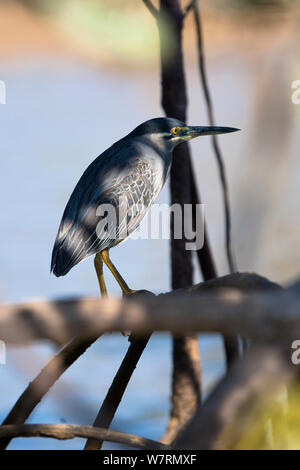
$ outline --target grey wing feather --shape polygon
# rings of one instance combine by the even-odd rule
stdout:
[[[116,144],[112,148],[105,152],[93,162],[82,176],[74,190],[65,209],[53,250],[51,265],[51,270],[57,276],[65,275],[72,267],[84,259],[104,249],[108,249],[129,236],[137,227],[153,201],[157,196],[163,184],[163,176],[159,170],[154,168],[146,158],[138,155],[137,148],[126,148],[126,161],[124,157],[124,147],[121,157]],[[107,203],[115,209],[117,225],[104,223],[106,213],[99,214]]]

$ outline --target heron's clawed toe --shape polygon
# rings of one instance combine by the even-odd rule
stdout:
[[[143,290],[133,290],[129,289],[128,291],[123,291],[123,297],[129,297],[134,296],[135,298],[141,296],[154,296],[156,295],[147,290],[141,289]]]
[[[123,297],[125,297],[133,295],[137,293],[138,291],[130,289],[126,290],[121,291],[123,292]]]
[[[124,337],[128,337],[129,338],[130,337],[130,333],[122,331],[121,332],[122,336]]]

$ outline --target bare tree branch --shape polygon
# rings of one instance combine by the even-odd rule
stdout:
[[[187,17],[186,16],[191,10],[195,5],[198,0],[191,0],[185,8],[183,12],[183,17]]]
[[[21,305],[0,307],[0,328],[2,341],[18,344],[33,338],[48,338],[54,340],[62,337],[62,327],[64,331],[64,338],[70,338],[83,332],[86,337],[110,331],[134,331],[136,335],[143,337],[153,331],[172,331],[175,335],[197,331],[220,332],[228,335],[237,334],[247,337],[268,340],[276,340],[281,338],[300,335],[300,314],[299,291],[295,289],[280,290],[276,291],[275,285],[260,277],[250,274],[235,274],[205,283],[200,283],[198,287],[158,296],[133,298],[127,300],[88,298],[77,301],[67,301],[56,302],[52,306],[50,302],[41,302]],[[242,292],[241,286],[251,285],[253,277],[262,279],[262,285],[273,286],[267,290],[253,290],[248,293]],[[228,287],[230,279],[241,279],[237,289],[222,289],[222,283]],[[26,313],[26,321],[29,326],[24,325],[24,309]],[[57,306],[60,305],[60,315],[57,315]],[[71,302],[73,315],[69,315]],[[214,283],[218,290],[213,290]]]
[[[41,324],[49,333],[52,328],[46,322],[59,320],[58,324],[61,335],[61,317],[66,309],[68,315],[72,312],[69,319],[76,319],[79,328],[89,331],[93,331],[94,336],[87,339],[75,338],[67,345],[52,359],[23,393],[3,424],[21,424],[27,419],[33,409],[61,375],[85,350],[91,344],[96,340],[94,320],[101,315],[101,304],[103,304],[104,319],[99,318],[102,324],[108,312],[116,314],[116,308],[121,302],[109,299],[112,309],[107,306],[108,298],[101,302],[98,298],[73,301],[57,301],[52,304],[50,302],[4,307],[6,320],[11,320],[14,315],[19,314],[20,323],[14,323],[8,330],[19,334],[24,326],[24,312],[26,312],[26,320],[31,325],[30,332],[34,331],[33,324],[39,325],[37,331],[39,336],[42,332]],[[102,406],[95,423],[97,425],[109,426],[140,356],[148,339],[135,339],[131,345]],[[168,301],[173,298],[178,305],[178,298],[190,292],[191,294],[210,293],[220,289],[235,287],[242,291],[263,292],[267,290],[276,292],[281,290],[277,284],[272,283],[266,279],[254,274],[235,274],[201,283],[189,289],[160,296],[159,299]],[[133,308],[129,315],[143,315],[141,309],[131,302]],[[3,336],[5,329],[0,306],[0,328]],[[88,322],[92,322],[89,329],[85,323],[85,319],[81,318],[82,312],[87,316]],[[286,292],[299,296],[299,291],[294,287]],[[0,448],[5,448],[9,441],[1,439]],[[31,313],[34,320],[32,324],[30,319]],[[40,320],[38,311],[42,312]],[[172,324],[175,318],[172,313]],[[28,331],[24,334],[27,338]],[[143,299],[139,297],[139,302]],[[95,313],[94,318],[91,313]],[[271,328],[271,323],[267,326]]]
[[[53,385],[70,366],[77,360],[79,356],[83,354],[90,345],[97,340],[99,336],[95,336],[85,341],[79,338],[75,338],[62,349],[59,353],[55,355],[28,386],[19,398],[3,422],[2,425],[17,424],[24,424],[31,413]],[[11,439],[2,439],[0,442],[0,450],[5,449],[9,443]]]
[[[231,238],[231,220],[228,187],[225,168],[221,151],[218,140],[216,135],[212,135],[212,142],[218,164],[221,183],[223,191],[223,201],[225,217],[225,226],[226,250],[230,273],[236,271],[236,268],[232,251]],[[202,28],[201,23],[199,8],[196,1],[192,1],[189,5],[189,9],[193,8],[197,37],[198,54],[200,75],[207,107],[208,116],[210,125],[214,127],[215,123],[212,101],[209,89],[205,63],[205,58],[203,46]]]
[[[210,247],[207,230],[204,226],[204,246],[196,252],[201,269],[203,277],[206,280],[217,278],[217,272]],[[239,356],[239,342],[238,337],[225,337],[223,338],[227,367],[229,367]],[[191,183],[192,201],[195,212],[198,210],[200,201],[195,180],[195,176],[193,170],[191,170]],[[200,52],[204,58],[204,53],[202,49],[202,39],[200,36]],[[196,7],[196,3],[192,1],[189,5],[190,9]],[[193,218],[195,222],[197,219],[197,214],[193,213]],[[225,212],[225,219],[228,220],[228,219]],[[199,19],[199,25],[201,25],[200,18]],[[204,70],[204,78],[205,76],[205,67]],[[197,229],[193,226],[193,230]],[[230,213],[229,215],[229,222],[230,220]],[[207,82],[203,82],[204,85]],[[226,233],[226,226],[225,231]]]
[[[150,450],[167,450],[171,448],[159,442],[130,434],[113,431],[101,428],[96,428],[92,426],[68,425],[63,424],[57,425],[33,424],[21,425],[10,425],[0,426],[0,440],[5,439],[5,440],[20,437],[38,437],[53,438],[62,440],[75,438],[75,437],[99,439],[111,442],[120,443],[131,447]]]
[[[158,18],[159,14],[159,10],[155,7],[151,1],[152,0],[142,0],[145,5],[149,11],[154,17],[156,19]]]
[[[149,334],[146,338],[140,339],[133,339],[129,348],[112,383],[103,403],[93,424],[93,426],[98,427],[109,428],[124,394],[127,386],[140,358],[150,338],[151,334]],[[94,450],[101,449],[104,439],[94,437],[90,436],[85,446],[85,450]]]

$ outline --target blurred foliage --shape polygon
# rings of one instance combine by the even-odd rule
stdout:
[[[252,415],[250,421],[251,423],[245,433],[242,433],[234,448],[246,450],[258,449],[259,450],[271,448],[282,450],[284,449],[291,450],[300,450],[300,430],[299,426],[300,418],[300,384],[298,383],[290,387],[287,391],[285,387],[276,393],[275,398],[272,400],[253,406]],[[272,445],[269,444],[272,440]]]
[[[291,0],[231,0],[231,3],[241,8],[250,8],[248,7],[257,8],[262,8],[260,7],[267,8],[281,8],[286,6],[289,4],[291,4]]]
[[[229,8],[234,8],[243,10],[247,9],[251,9],[255,11],[266,10],[272,10],[285,8],[294,6],[299,0],[214,0],[215,4],[224,9]]]
[[[139,0],[132,2],[116,0],[19,0],[24,5],[32,9],[36,12],[51,16],[61,28],[70,35],[77,42],[95,51],[101,51],[102,55],[111,56],[120,64],[130,61],[142,61],[153,60],[157,55],[157,36],[153,19],[147,12],[143,3]]]
[[[142,0],[87,0],[83,1],[77,0],[69,1],[71,0],[16,0],[20,3],[37,11],[42,11],[46,13],[52,13],[58,10],[58,8],[65,8],[68,3],[80,3],[85,6],[86,9],[103,9],[103,11],[112,10],[118,11],[124,13],[124,11],[130,9],[132,14],[141,7],[144,8],[142,4]],[[300,0],[204,0],[202,3],[206,4],[213,8],[220,9],[224,12],[233,8],[236,10],[242,10],[249,9],[253,11],[259,12],[262,10],[281,10],[287,8],[300,6]],[[186,4],[188,0],[181,0],[183,6]]]
[[[84,48],[97,57],[101,56],[102,60],[122,66],[135,65],[141,66],[153,63],[157,59],[158,37],[155,22],[141,0],[24,0],[16,0],[35,12],[50,16],[62,30],[70,36],[77,45]],[[230,16],[233,12],[243,14],[243,22],[246,18],[244,14],[247,8],[252,19],[257,14],[265,24],[265,13],[282,12],[282,9],[288,6],[299,6],[299,0],[205,0],[202,4],[209,6],[215,16],[226,13]],[[170,39],[170,54],[172,51],[172,43],[167,23],[165,27],[166,37]],[[270,15],[270,17],[276,16],[280,21],[281,15]],[[182,5],[186,4],[188,0],[182,0]]]

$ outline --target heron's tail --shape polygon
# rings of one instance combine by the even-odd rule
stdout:
[[[56,239],[54,245],[52,253],[51,264],[50,272],[53,272],[55,276],[60,277],[60,276],[64,276],[69,270],[70,269],[66,270],[66,267],[68,263],[67,261],[67,257],[65,251],[63,247],[66,237],[66,234],[62,239],[58,234]]]
[[[66,231],[63,235],[58,234],[53,248],[51,263],[51,271],[54,275],[58,277],[66,275],[71,269],[73,267],[86,257],[83,247],[82,240],[75,236],[71,237],[70,231]]]

